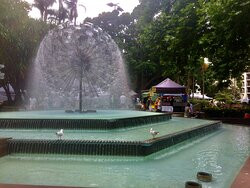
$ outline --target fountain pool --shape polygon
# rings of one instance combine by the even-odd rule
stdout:
[[[96,156],[74,155],[60,155],[26,154],[13,154],[0,158],[0,183],[7,183],[28,184],[39,185],[54,185],[75,186],[119,188],[129,187],[140,188],[140,187],[149,188],[155,187],[160,188],[180,188],[184,187],[185,181],[192,180],[196,181],[196,173],[199,171],[206,171],[213,174],[214,180],[209,183],[202,183],[203,188],[228,188],[242,165],[250,153],[250,128],[237,126],[223,125],[221,129],[205,136],[185,141],[179,144],[145,157],[111,156]]]
[[[249,129],[227,125],[221,127],[219,122],[191,119],[175,118],[171,119],[171,114],[140,112],[122,110],[106,110],[110,109],[128,109],[131,104],[130,97],[125,95],[129,92],[125,68],[120,50],[111,37],[100,29],[90,24],[84,24],[78,27],[55,28],[46,35],[40,45],[29,83],[30,110],[39,109],[61,109],[61,111],[35,111],[0,113],[0,137],[12,137],[12,139],[0,139],[0,154],[5,156],[0,159],[0,183],[43,185],[54,185],[92,187],[122,188],[159,187],[182,188],[187,180],[195,180],[197,171],[206,171],[213,174],[214,182],[203,184],[203,187],[212,187],[225,188],[230,185],[243,162],[249,154]],[[59,129],[64,129],[65,134],[61,140],[57,138],[55,134]],[[151,127],[161,134],[153,139],[149,132]],[[96,113],[85,113],[87,109],[97,109]],[[62,109],[66,110],[71,113],[65,113]],[[129,99],[125,101],[120,99]],[[81,113],[72,113],[76,111]]]

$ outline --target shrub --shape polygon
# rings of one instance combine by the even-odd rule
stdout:
[[[207,117],[223,117],[223,113],[221,109],[217,107],[208,107],[204,109],[204,111]]]
[[[189,103],[190,102],[194,105],[200,105],[204,108],[209,107],[211,107],[211,105],[210,101],[201,99],[197,99],[193,98],[194,99],[189,99]]]
[[[204,111],[207,117],[218,117],[235,118],[243,118],[245,113],[250,113],[250,108],[227,108],[211,107],[213,108],[208,107],[210,108],[205,108]]]

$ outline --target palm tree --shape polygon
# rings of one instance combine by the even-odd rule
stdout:
[[[48,8],[52,6],[53,6],[53,4],[57,1],[55,0],[44,0],[45,2],[45,8],[44,17],[44,21],[47,21],[47,17],[49,12],[49,9]]]
[[[65,0],[65,4],[66,3],[69,10],[69,18],[71,22],[74,18],[74,25],[76,25],[76,20],[78,16],[77,5],[78,0]]]
[[[34,2],[33,7],[37,8],[40,12],[41,18],[43,20],[45,8],[43,7],[45,7],[44,4],[44,0],[34,0]]]
[[[124,11],[118,4],[120,3],[115,3],[117,4],[110,2],[112,3],[107,3],[108,6],[113,7],[115,8],[113,9],[119,12],[123,12]]]
[[[34,2],[33,6],[37,8],[40,12],[41,16],[41,19],[46,22],[47,20],[49,7],[50,7],[57,1],[55,0],[34,0]]]
[[[67,5],[67,7],[69,11],[69,19],[70,21],[74,20],[74,25],[76,25],[76,20],[78,16],[77,4],[78,0],[64,0]],[[86,10],[85,6],[81,5],[79,5],[85,8],[85,12]]]
[[[48,17],[47,15],[48,18],[46,19],[51,23],[53,23],[57,24],[58,16],[58,10],[52,9],[48,9],[47,12]]]
[[[65,22],[65,19],[68,18],[68,11],[63,5],[63,0],[59,0],[59,4],[58,15],[58,21],[59,25],[61,22]]]

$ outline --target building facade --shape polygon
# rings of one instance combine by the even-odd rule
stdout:
[[[244,102],[248,103],[248,102],[250,99],[250,71],[249,69],[247,73],[246,71],[243,75],[244,76],[243,83],[242,98],[242,102]]]

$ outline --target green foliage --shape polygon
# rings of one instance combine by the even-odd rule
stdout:
[[[226,1],[222,0],[215,1],[193,0],[178,0],[174,1],[168,0],[141,0],[139,5],[135,8],[131,15],[132,19],[125,29],[121,30],[130,37],[123,45],[123,49],[126,51],[125,56],[128,63],[131,74],[140,89],[145,89],[160,80],[169,77],[178,82],[187,86],[188,89],[192,89],[193,80],[200,85],[202,85],[204,76],[205,91],[212,95],[223,88],[227,88],[231,83],[229,78],[238,78],[250,63],[249,61],[250,43],[250,5],[249,0],[230,0]],[[203,57],[208,57],[212,63],[206,71],[202,71]],[[135,72],[137,76],[133,76]]]
[[[32,60],[35,55],[39,42],[40,43],[41,39],[48,30],[48,26],[40,22],[30,18],[28,16],[29,5],[21,0],[2,0],[0,7],[0,47],[0,63],[5,65],[4,71],[5,75],[5,79],[0,82],[1,86],[3,86],[6,91],[10,101],[11,102],[7,85],[9,83],[11,84],[15,92],[17,101],[20,96],[20,89],[24,89],[24,85],[26,78],[28,75],[28,68]]]
[[[234,97],[232,93],[230,92],[232,91],[226,90],[218,92],[215,96],[215,98],[219,103],[224,104],[232,104],[234,101]]]
[[[123,53],[124,57],[126,58],[131,81],[136,84],[133,86],[139,85],[140,89],[142,89],[140,85],[144,85],[149,80],[145,79],[146,76],[153,76],[152,72],[156,70],[155,64],[150,61],[145,54],[150,53],[145,50],[138,39],[138,28],[136,28],[134,18],[128,13],[122,13],[116,9],[111,12],[105,12],[101,14],[97,17],[92,19],[90,18],[85,19],[85,22],[90,22],[100,27],[112,37],[116,42],[120,48]]]
[[[206,55],[213,63],[212,69],[215,73],[214,75],[216,79],[220,82],[227,79],[231,77],[236,78],[245,70],[246,66],[250,64],[249,55],[250,31],[250,4],[249,0],[226,0],[228,1],[221,0],[213,1],[209,1],[204,4],[199,11],[199,28],[202,33],[202,35],[199,40],[199,42],[204,50]]]
[[[191,85],[191,78],[194,72],[198,72],[201,65],[200,58],[200,54],[202,54],[202,50],[199,48],[199,44],[197,40],[199,37],[199,32],[197,31],[197,27],[198,19],[196,10],[199,5],[196,1],[180,1],[176,0],[174,4],[168,4],[169,7],[166,9],[162,9],[161,13],[149,24],[139,36],[141,41],[143,45],[149,52],[149,59],[154,62],[161,67],[156,71],[163,77],[170,77],[177,81],[181,84],[186,84],[189,88]]]
[[[194,106],[197,105],[201,106],[203,108],[207,108],[212,106],[211,102],[209,100],[197,99],[194,98],[192,99],[193,98],[189,99],[189,102],[193,104]]]
[[[87,18],[86,17],[85,22],[90,22],[98,26],[104,30],[106,32],[117,42],[119,46],[123,49],[123,46],[124,40],[129,40],[128,33],[125,33],[126,29],[129,27],[133,20],[132,20],[131,16],[127,13],[120,14],[120,12],[116,10],[111,11],[113,12],[104,12],[102,13],[97,17],[90,19],[92,18]]]

